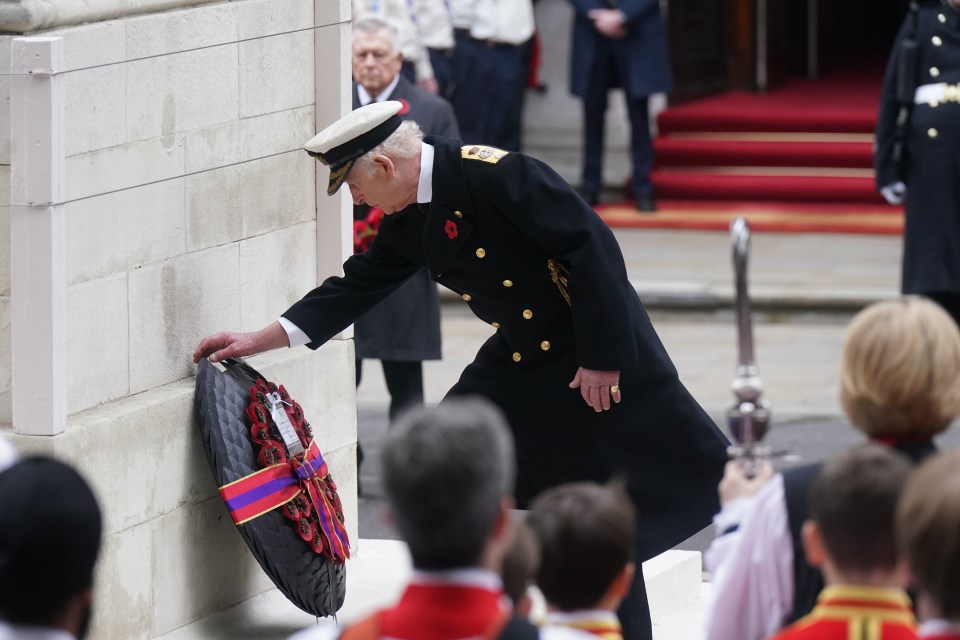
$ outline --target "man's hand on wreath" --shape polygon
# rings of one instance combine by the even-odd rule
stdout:
[[[611,409],[611,396],[614,403],[618,403],[622,400],[619,388],[619,371],[598,371],[579,367],[574,379],[568,386],[572,389],[579,388],[582,396],[586,403],[598,412]]]
[[[228,332],[220,332],[204,338],[197,347],[193,355],[193,362],[197,363],[203,358],[207,358],[212,362],[218,362],[227,358],[242,357],[290,345],[287,334],[279,322],[274,322],[258,331],[246,333]]]

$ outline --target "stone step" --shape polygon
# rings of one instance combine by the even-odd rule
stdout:
[[[654,625],[654,635],[657,640],[691,640],[700,636],[703,585],[700,552],[674,550],[666,552],[643,564]],[[296,631],[315,624],[335,624],[332,619],[317,619],[301,611],[283,597],[277,589],[270,589],[225,611],[209,616],[162,636],[157,640],[242,640],[248,638],[262,640],[283,640]],[[389,540],[361,539],[348,566],[347,596],[336,623],[349,623],[395,601],[410,576],[410,559],[403,542]]]

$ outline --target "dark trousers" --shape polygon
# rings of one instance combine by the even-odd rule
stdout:
[[[381,361],[386,384],[391,397],[389,409],[389,419],[392,423],[403,411],[413,406],[422,405],[424,401],[422,366],[422,361],[390,361]],[[359,385],[362,377],[362,360],[356,359],[356,384]]]
[[[521,151],[521,135],[523,103],[528,76],[531,42],[518,45],[482,42],[458,32],[454,71],[456,86],[452,102],[460,129],[462,139],[465,143],[489,145],[511,151]]]
[[[446,50],[436,49],[428,49],[430,60],[438,86],[438,95],[450,101],[454,87],[453,78],[453,69],[451,52]]]
[[[587,95],[583,100],[584,128],[584,159],[581,185],[584,191],[596,193],[601,189],[604,140],[604,124],[608,103],[608,94],[611,87],[620,85],[617,61],[612,48],[601,47],[597,53],[597,60],[590,78]],[[632,172],[630,188],[634,197],[652,197],[653,189],[649,176],[654,164],[654,155],[649,125],[648,97],[634,98],[627,96],[626,103],[631,131],[631,148]]]

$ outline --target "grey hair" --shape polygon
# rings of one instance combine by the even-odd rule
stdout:
[[[370,176],[374,171],[372,155],[384,155],[396,159],[400,158],[407,159],[415,156],[423,139],[423,132],[415,121],[404,121],[388,138],[358,159],[353,167],[353,171],[360,171]]]
[[[397,27],[390,21],[374,16],[368,16],[355,21],[352,26],[352,30],[354,34],[360,32],[370,34],[385,30],[389,33],[391,40],[391,53],[398,50],[399,33]]]
[[[513,438],[499,409],[486,400],[479,397],[447,400],[435,408],[419,408],[406,413],[388,430],[382,456],[383,485],[394,523],[410,550],[414,568],[436,570],[475,566],[479,563],[499,512],[503,497],[512,495],[515,473]]]

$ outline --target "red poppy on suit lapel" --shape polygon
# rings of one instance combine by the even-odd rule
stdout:
[[[404,116],[410,113],[411,108],[410,104],[407,100],[403,99],[398,100],[401,104],[401,108],[398,113],[399,116]]]
[[[453,220],[448,220],[445,224],[444,230],[450,240],[454,239],[458,236],[459,232],[456,224]]]

